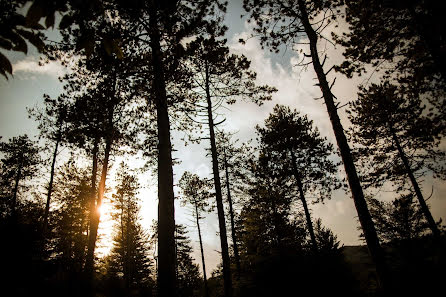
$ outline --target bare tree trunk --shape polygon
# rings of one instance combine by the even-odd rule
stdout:
[[[233,206],[230,188],[230,182],[229,177],[228,164],[225,150],[224,153],[224,162],[226,179],[227,197],[229,205],[230,216],[231,224],[231,232],[233,244],[235,263],[236,261],[237,277],[240,277],[241,267],[240,263],[240,259],[236,234],[235,225]]]
[[[370,254],[375,264],[380,284],[383,289],[390,285],[388,272],[383,250],[380,244],[375,227],[370,214],[363,192],[353,159],[351,153],[341,122],[337,113],[337,108],[334,102],[333,94],[332,93],[318,55],[317,44],[318,37],[311,25],[309,19],[305,2],[304,0],[298,0],[299,9],[301,13],[301,20],[309,40],[313,67],[316,73],[323,96],[332,125],[333,129],[343,162],[348,181],[359,219]]]
[[[205,263],[204,252],[202,240],[201,231],[199,221],[199,215],[198,206],[195,202],[195,206],[196,222],[198,231],[199,239],[201,254],[202,261],[203,275],[204,281],[205,297],[209,297],[209,293],[207,280]]]
[[[158,197],[159,201],[158,210],[158,269],[157,288],[159,297],[171,297],[176,296],[176,269],[175,236],[174,199],[173,185],[172,150],[170,135],[170,128],[164,71],[160,42],[160,37],[158,25],[158,14],[156,1],[153,1],[153,7],[150,11],[150,44],[152,51],[153,83],[153,87],[157,113],[158,143]]]
[[[304,194],[302,181],[298,171],[296,162],[296,158],[293,152],[294,151],[290,151],[292,159],[292,163],[294,174],[297,184],[301,201],[304,208],[304,211],[306,219],[308,229],[310,236],[310,240],[311,238],[313,252],[316,253],[318,252],[318,245],[316,239],[312,222],[311,217],[309,210]]]
[[[22,164],[22,160],[20,160],[20,164],[18,169],[15,181],[15,183],[13,191],[12,210],[12,215],[13,219],[15,219],[17,214],[17,196],[19,184],[19,182],[21,178]]]
[[[112,81],[113,85],[111,95],[111,102],[108,108],[106,138],[105,149],[100,182],[98,188],[98,194],[96,204],[92,213],[90,213],[90,226],[86,259],[85,269],[87,280],[91,284],[94,278],[94,253],[97,239],[97,235],[100,219],[100,215],[99,210],[101,206],[104,195],[110,154],[114,139],[114,126],[113,119],[115,110],[116,98],[116,85],[117,79],[115,74]]]
[[[96,207],[94,209],[93,214],[90,215],[91,218],[90,225],[87,254],[86,256],[85,271],[88,279],[92,281],[94,269],[94,254],[97,238],[97,234],[99,225],[100,217],[99,209],[102,204],[102,200],[104,195],[105,189],[106,180],[108,169],[109,158],[112,144],[113,140],[111,134],[107,140],[104,155],[104,160],[102,168],[101,177],[98,189],[98,195],[96,203]]]
[[[428,222],[429,227],[431,230],[435,238],[438,239],[440,238],[440,232],[426,203],[422,194],[421,190],[415,177],[410,166],[409,161],[400,144],[400,142],[392,126],[390,126],[390,130],[395,144],[397,148],[398,152],[406,170],[406,172],[412,184],[414,190],[418,199],[418,201],[421,207],[422,211]]]
[[[62,137],[61,132],[61,127],[59,127],[59,131],[58,132],[52,159],[51,167],[50,178],[48,186],[47,198],[46,202],[44,215],[43,222],[43,236],[45,239],[47,231],[48,227],[49,215],[50,204],[53,187],[54,176],[55,172],[55,167],[58,150],[59,145]]]
[[[222,256],[224,288],[225,297],[232,297],[232,280],[230,266],[230,262],[227,239],[227,235],[224,211],[221,188],[221,184],[219,172],[217,151],[215,139],[214,125],[213,118],[211,97],[209,87],[209,73],[208,64],[206,60],[206,81],[205,83],[208,115],[208,119],[210,134],[211,151],[212,157],[213,175],[214,181],[218,215]]]

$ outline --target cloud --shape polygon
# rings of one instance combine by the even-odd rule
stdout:
[[[67,70],[64,66],[57,62],[50,61],[50,62],[40,66],[37,58],[33,57],[26,57],[24,60],[20,60],[13,64],[13,74],[19,76],[19,78],[27,79],[31,78],[31,79],[37,75],[47,75],[56,78],[65,74]],[[25,75],[25,77],[22,76]]]

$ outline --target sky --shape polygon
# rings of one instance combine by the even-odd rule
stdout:
[[[251,26],[240,15],[244,13],[240,0],[230,1],[226,18],[228,46],[233,53],[246,55],[251,61],[252,69],[257,72],[258,83],[276,87],[279,91],[273,95],[273,100],[260,107],[248,102],[238,102],[223,113],[227,119],[222,128],[237,133],[236,138],[243,142],[255,137],[255,126],[262,123],[272,110],[275,104],[285,104],[309,116],[322,135],[335,145],[335,140],[326,108],[322,101],[314,99],[321,96],[320,89],[315,86],[316,77],[311,66],[307,69],[296,66],[299,59],[299,48],[282,53],[274,54],[262,49],[256,39],[249,39],[244,46],[238,42],[239,38],[247,38],[251,33]],[[0,135],[3,141],[25,133],[37,139],[38,132],[35,122],[28,118],[26,108],[43,103],[43,93],[55,97],[62,91],[62,85],[57,78],[67,71],[56,62],[38,67],[38,55],[33,50],[27,55],[12,53],[6,53],[13,63],[14,77],[7,80],[0,76]],[[323,224],[331,229],[343,245],[360,245],[357,215],[349,192],[340,190],[333,193],[333,198],[322,204],[310,204],[313,220],[321,218]],[[212,169],[211,161],[204,150],[210,145],[206,142],[184,146],[179,133],[173,131],[172,140],[177,150],[172,155],[182,162],[174,167],[174,178],[176,183],[186,169],[203,177],[210,177]],[[207,272],[214,270],[220,261],[219,255],[220,247],[217,216],[213,213],[206,216],[201,225],[203,235]],[[143,187],[140,191],[142,224],[148,230],[157,215],[156,181],[150,172],[138,176]],[[429,201],[434,219],[446,218],[446,183],[432,180],[429,176],[423,183],[423,191],[427,197],[433,189],[433,194]],[[330,81],[337,79],[332,91],[339,99],[341,105],[355,99],[358,85],[367,81],[372,82],[374,77],[347,79],[341,75],[333,72],[329,76]],[[194,249],[194,256],[198,264],[200,259],[198,237],[190,212],[176,201],[175,206],[176,223],[187,225]],[[107,219],[107,211],[110,207],[105,200],[100,232],[103,238],[98,250],[105,254],[109,248],[110,230],[113,223]],[[332,65],[342,63],[342,50],[324,42],[319,45],[328,56],[326,70]],[[381,191],[374,194],[381,199],[390,200],[393,193]],[[345,129],[349,124],[345,114],[345,108],[338,111]],[[130,166],[135,167],[141,166],[141,161],[132,160]],[[345,30],[346,26],[341,23],[335,30]],[[119,165],[120,158],[114,158],[114,164]],[[51,31],[50,36],[57,36],[57,32]],[[329,38],[330,27],[325,33]],[[339,172],[343,177],[343,167]],[[113,169],[109,177],[113,176]]]

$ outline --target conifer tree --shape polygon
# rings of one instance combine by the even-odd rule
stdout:
[[[11,138],[8,142],[0,142],[0,152],[2,153],[1,164],[1,185],[3,194],[2,204],[6,204],[2,208],[2,216],[9,216],[16,217],[17,213],[17,206],[19,202],[20,193],[22,188],[26,188],[24,182],[36,176],[38,167],[40,163],[39,148],[37,147],[37,143],[29,139],[26,134],[21,136]]]
[[[258,104],[271,98],[271,94],[276,89],[266,86],[255,86],[256,74],[249,69],[251,63],[243,56],[239,56],[229,53],[229,49],[225,44],[225,40],[218,40],[226,29],[218,26],[209,27],[209,32],[190,43],[187,50],[192,53],[189,58],[191,71],[194,75],[194,83],[191,88],[193,94],[192,99],[196,101],[199,116],[207,117],[206,125],[209,129],[209,134],[216,202],[219,221],[220,235],[223,265],[224,288],[226,297],[232,296],[232,281],[225,219],[218,156],[215,133],[216,119],[215,114],[217,108],[224,104],[234,104],[238,98],[251,100]]]
[[[256,126],[257,132],[260,138],[261,150],[267,153],[282,173],[283,179],[292,176],[297,187],[300,200],[303,206],[309,234],[314,252],[318,250],[317,243],[309,208],[305,194],[311,193],[312,196],[316,196],[317,201],[322,201],[331,197],[331,191],[340,187],[340,184],[335,175],[337,170],[337,165],[329,159],[334,153],[332,145],[328,143],[326,138],[322,138],[317,129],[313,127],[313,123],[305,116],[300,115],[298,111],[280,105],[276,105],[273,111],[265,121],[265,127]]]
[[[48,221],[50,210],[51,198],[53,190],[53,186],[56,167],[56,163],[58,154],[63,141],[66,140],[67,125],[66,120],[68,106],[66,102],[60,97],[56,99],[51,99],[48,95],[44,95],[45,103],[45,109],[33,108],[28,110],[30,116],[36,119],[42,137],[46,138],[50,145],[54,145],[54,149],[52,153],[50,169],[50,174],[47,189],[47,196],[45,206],[45,210],[43,218],[43,235],[45,238],[48,228]]]
[[[335,17],[340,1],[311,1],[301,0],[293,1],[271,0],[243,0],[244,9],[249,13],[249,18],[255,22],[254,31],[259,34],[261,44],[277,52],[289,45],[302,44],[302,38],[308,38],[309,54],[305,53],[304,58],[308,57],[315,71],[322,94],[333,129],[346,174],[361,226],[363,230],[369,251],[376,266],[382,288],[389,284],[387,268],[384,257],[384,253],[379,241],[374,224],[370,215],[351,152],[337,109],[338,105],[331,90],[334,83],[329,83],[327,77],[328,71],[324,70],[325,57],[322,61],[319,55],[318,42],[322,37],[322,31]],[[309,63],[302,60],[302,64]]]
[[[208,181],[201,179],[195,174],[186,171],[183,174],[179,182],[180,187],[182,191],[182,199],[184,204],[190,204],[192,207],[192,212],[195,219],[198,232],[200,246],[202,265],[204,284],[205,297],[209,297],[209,292],[207,280],[205,261],[201,230],[200,225],[200,220],[202,217],[202,213],[209,211],[209,204],[208,199],[211,197],[210,192],[210,185]]]
[[[397,87],[386,82],[379,85],[372,84],[368,89],[362,88],[356,101],[352,102],[349,118],[353,125],[350,131],[352,138],[358,145],[358,157],[369,171],[365,178],[366,184],[379,188],[387,180],[394,182],[397,186],[398,192],[407,189],[406,185],[408,180],[412,186],[408,188],[415,193],[422,211],[435,237],[439,238],[440,232],[436,223],[423,196],[418,180],[430,170],[439,177],[444,178],[444,167],[445,153],[439,149],[441,138],[440,130],[436,122],[431,119],[416,92],[406,96],[399,95],[396,91]]]
[[[52,254],[51,259],[62,273],[62,282],[68,282],[72,281],[79,287],[87,250],[89,219],[89,206],[91,194],[89,168],[81,168],[74,160],[70,160],[62,165],[55,176],[54,191],[53,195],[55,207],[50,214],[51,219],[48,237],[49,240],[48,247]]]
[[[139,291],[145,287],[151,287],[151,277],[152,273],[151,268],[152,264],[149,258],[148,237],[140,223],[139,207],[139,199],[136,197],[139,186],[137,178],[129,172],[129,168],[123,163],[121,163],[117,174],[116,183],[117,181],[116,193],[112,195],[112,202],[115,210],[113,217],[116,223],[114,227],[115,231],[114,242],[113,248],[108,259],[108,273],[116,277],[121,274],[124,281],[126,296],[132,294],[135,290]]]

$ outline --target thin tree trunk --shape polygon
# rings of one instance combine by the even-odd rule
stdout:
[[[306,200],[304,195],[303,186],[300,175],[298,171],[296,162],[296,158],[293,151],[290,151],[292,159],[292,163],[294,174],[294,176],[296,180],[301,201],[304,208],[304,211],[306,219],[308,229],[310,236],[310,240],[311,238],[313,252],[316,253],[318,252],[318,247],[310,214]]]
[[[370,214],[363,192],[353,159],[351,153],[341,122],[337,113],[337,108],[334,102],[333,94],[332,93],[318,55],[317,44],[318,37],[310,23],[304,0],[298,0],[299,9],[301,13],[301,20],[310,43],[310,48],[313,66],[317,76],[327,109],[336,139],[341,155],[354,202],[367,245],[372,258],[375,264],[380,285],[384,290],[390,284],[389,280],[389,276],[383,250],[380,244],[375,227]]]
[[[158,210],[158,267],[157,288],[159,297],[171,297],[176,296],[176,268],[175,235],[174,200],[173,184],[172,153],[172,149],[170,137],[170,128],[164,71],[160,42],[160,37],[158,25],[158,20],[157,1],[152,1],[152,8],[150,11],[150,44],[152,51],[153,83],[153,87],[157,113],[158,145],[158,197],[159,201]]]
[[[113,119],[115,110],[116,98],[116,85],[117,79],[115,74],[112,81],[113,85],[111,95],[112,100],[109,107],[107,121],[106,142],[100,182],[98,188],[98,194],[96,204],[92,213],[90,213],[90,230],[89,234],[85,268],[87,279],[87,281],[91,283],[94,277],[94,253],[97,239],[97,235],[100,219],[100,215],[99,210],[101,206],[104,195],[110,154],[114,139],[114,128]]]
[[[208,119],[210,134],[211,151],[212,157],[213,175],[214,181],[218,215],[219,223],[220,236],[223,267],[224,291],[225,297],[232,297],[232,280],[230,266],[230,262],[227,239],[227,235],[224,211],[219,172],[217,151],[215,139],[214,125],[213,118],[211,97],[209,87],[209,67],[207,61],[206,62],[205,84],[208,115]]]
[[[237,277],[240,277],[241,267],[240,263],[240,259],[236,235],[235,226],[234,214],[232,200],[230,188],[229,173],[228,168],[228,164],[226,155],[226,151],[224,151],[224,162],[226,179],[227,197],[229,205],[230,216],[231,224],[231,232],[233,244],[235,263],[236,261]]]
[[[131,233],[130,224],[130,200],[128,200],[127,203],[127,211],[126,226],[125,243],[126,241],[125,256],[125,260],[124,273],[125,285],[127,294],[128,296],[130,292],[131,272],[130,254],[129,256],[130,250],[130,237]]]
[[[53,156],[51,166],[50,178],[48,186],[47,198],[45,208],[43,223],[43,236],[45,239],[47,231],[48,227],[49,215],[50,204],[53,187],[54,176],[55,172],[55,167],[58,150],[59,145],[61,141],[62,136],[61,131],[61,127],[59,127],[59,130],[57,136],[55,147],[53,154]]]
[[[420,188],[413,173],[406,155],[401,147],[400,142],[392,126],[390,128],[393,139],[405,168],[417,197],[423,213],[427,220],[430,228],[435,238],[440,239],[440,232],[430,211],[428,206],[425,201]]]
[[[104,155],[104,160],[102,168],[101,177],[98,189],[98,195],[95,208],[91,217],[89,235],[88,242],[88,246],[86,260],[85,269],[88,280],[92,280],[93,276],[94,268],[94,253],[96,245],[98,228],[99,226],[100,216],[99,209],[102,204],[102,200],[104,195],[105,189],[106,180],[108,169],[109,158],[112,144],[112,136],[110,135],[107,139]]]
[[[198,231],[199,239],[201,254],[202,261],[203,275],[204,281],[205,297],[209,297],[209,293],[207,280],[205,263],[204,252],[202,240],[201,231],[199,221],[199,215],[198,206],[195,202],[195,206],[196,222]]]
[[[22,164],[22,160],[20,160],[20,164],[18,169],[15,181],[15,183],[13,191],[12,210],[12,215],[13,219],[15,219],[17,214],[16,212],[17,210],[17,196],[19,184],[19,182],[21,178]]]

